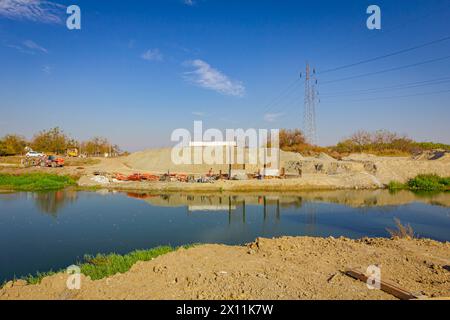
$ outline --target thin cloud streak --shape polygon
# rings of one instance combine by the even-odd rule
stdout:
[[[148,61],[162,61],[163,59],[163,55],[158,48],[154,49],[150,49],[141,55],[141,58]]]
[[[23,42],[23,45],[27,48],[32,50],[37,51],[44,53],[48,53],[48,50],[45,48],[39,45],[33,41],[31,40],[27,40]]]
[[[62,24],[66,7],[60,4],[44,0],[0,0],[0,16],[2,16],[12,20],[29,20],[29,21],[53,24]]]
[[[21,43],[22,44],[15,45],[17,44],[8,44],[5,46],[16,50],[22,53],[27,54],[33,55],[37,53],[46,54],[48,54],[48,50],[42,46],[31,40],[26,40]]]

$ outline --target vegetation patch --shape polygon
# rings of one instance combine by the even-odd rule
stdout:
[[[99,254],[95,256],[87,255],[84,257],[83,261],[77,264],[80,268],[81,273],[89,277],[93,280],[98,280],[112,276],[118,273],[126,273],[137,261],[149,261],[159,256],[178,250],[179,248],[183,248],[187,249],[195,245],[188,245],[180,247],[162,246],[146,250],[137,250],[124,255],[114,254]],[[59,273],[64,273],[66,270],[61,270],[56,272],[52,271],[44,272],[45,273],[38,272],[34,275],[29,275],[21,278],[31,285],[40,283],[43,278]]]
[[[55,190],[62,189],[66,187],[76,185],[76,180],[69,176],[63,176],[54,174],[40,173],[28,173],[26,174],[17,175],[11,174],[0,174],[0,189],[8,190],[25,191],[40,191]]]
[[[407,183],[403,184],[399,182],[393,181],[389,183],[388,188],[393,191],[400,190],[423,191],[450,191],[450,177],[441,177],[437,175],[427,174],[429,175],[419,175],[414,178],[410,179]]]
[[[137,250],[125,255],[111,254],[106,255],[100,254],[93,256],[84,256],[85,263],[80,264],[81,273],[89,277],[93,280],[97,280],[114,275],[114,274],[127,272],[137,261],[148,261],[160,256],[176,250],[176,248],[169,246],[162,246],[148,250]]]

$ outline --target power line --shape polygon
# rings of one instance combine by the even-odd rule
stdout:
[[[356,90],[343,91],[337,92],[331,92],[328,94],[320,95],[323,97],[330,97],[342,95],[355,94],[371,94],[373,93],[394,90],[398,90],[414,88],[433,85],[437,85],[450,82],[450,76],[441,78],[423,81],[400,84],[391,86],[372,88]]]
[[[446,56],[434,59],[423,61],[416,63],[392,68],[379,71],[362,74],[338,79],[327,81],[321,83],[322,85],[344,81],[371,76],[400,70],[414,67],[427,64],[436,62],[448,59],[450,58],[450,54]]]
[[[354,102],[367,101],[380,100],[393,99],[410,97],[421,96],[433,95],[438,94],[450,92],[450,89],[446,90],[443,90],[431,92],[422,93],[403,95],[399,96],[381,97],[372,98],[364,99],[360,99],[346,100],[349,101]]]
[[[443,6],[435,7],[422,15],[410,18],[400,23],[393,25],[389,28],[384,28],[379,32],[373,32],[368,36],[365,37],[364,40],[369,40],[374,38],[378,38],[385,35],[410,26],[414,22],[427,18],[431,17],[436,11],[441,12],[447,12],[449,3],[445,3]],[[355,42],[355,39],[352,37],[351,39],[342,45],[337,46],[336,51],[338,48],[341,52],[344,48],[347,49],[353,47],[363,42],[362,40]]]
[[[401,54],[422,48],[449,40],[450,40],[450,36],[446,36],[446,37],[436,40],[412,47],[387,54],[364,60],[358,62],[345,65],[329,69],[317,73],[319,74],[323,74],[333,72],[340,70],[349,68],[363,64],[383,59]]]
[[[260,114],[264,115],[273,110],[273,108],[279,106],[282,101],[291,95],[298,89],[297,86],[300,80],[300,78],[298,78],[291,82],[289,86],[285,89],[275,98],[269,103],[265,105],[264,109],[262,110]]]

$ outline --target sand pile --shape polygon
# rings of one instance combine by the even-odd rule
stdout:
[[[218,173],[220,169],[224,173],[228,172],[228,165],[210,165],[206,164],[194,165],[195,164],[189,165],[183,164],[177,165],[172,162],[172,148],[164,148],[162,149],[153,149],[137,152],[130,155],[122,160],[125,165],[136,170],[159,173],[164,173],[169,170],[172,172],[180,172],[200,174],[206,174],[211,168],[214,173]],[[289,152],[280,151],[280,160],[282,168],[289,161],[300,161],[304,160],[301,154]],[[246,165],[247,172],[255,172],[264,167],[262,163],[259,165]],[[194,149],[191,147],[191,162],[194,163]],[[234,170],[242,169],[243,165],[233,165]],[[248,163],[249,152],[247,148],[244,157]],[[224,150],[222,154],[224,163],[225,163],[226,151]],[[182,152],[188,152],[190,148],[184,148]]]
[[[346,157],[343,157],[342,160],[347,161],[363,161],[372,160],[378,158],[377,156],[371,154],[361,153],[353,153]]]
[[[317,158],[318,159],[325,161],[337,161],[336,159],[327,154],[322,152],[322,154],[321,152]]]

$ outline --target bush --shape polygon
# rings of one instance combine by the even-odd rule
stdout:
[[[450,145],[430,142],[418,142],[414,141],[408,137],[384,130],[380,130],[373,132],[369,132],[361,129],[349,137],[339,142],[333,149],[338,152],[344,154],[365,152],[382,156],[405,156],[418,153],[429,150],[439,149],[450,150]]]
[[[442,178],[437,175],[420,175],[412,179],[407,182],[407,186],[412,190],[437,191],[442,191],[450,189],[450,178]]]

